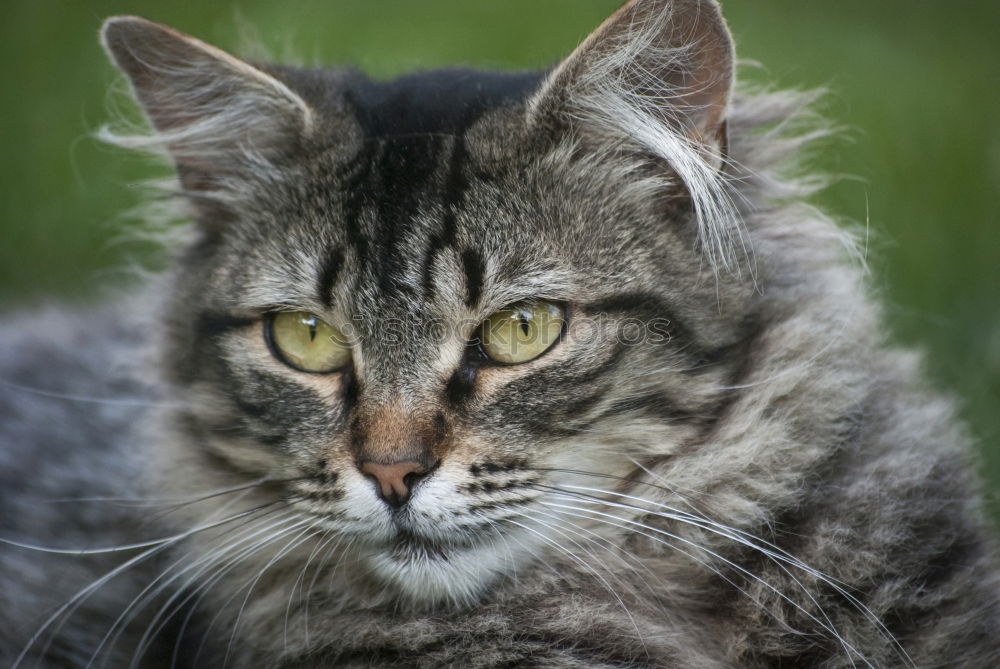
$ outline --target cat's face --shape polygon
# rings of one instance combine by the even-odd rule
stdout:
[[[519,564],[572,541],[550,529],[552,494],[594,484],[593,476],[624,477],[695,442],[709,429],[744,329],[739,281],[721,287],[709,265],[685,176],[715,172],[729,81],[729,42],[719,18],[696,25],[712,56],[694,64],[714,70],[683,75],[719,89],[698,88],[690,117],[651,118],[698,166],[669,165],[638,137],[589,114],[587,90],[608,94],[594,78],[632,71],[605,48],[626,46],[636,17],[624,12],[560,68],[545,77],[439,73],[378,85],[351,73],[280,70],[246,72],[200,44],[147,23],[112,24],[106,40],[162,133],[181,131],[169,146],[200,217],[201,240],[181,258],[166,361],[183,403],[173,418],[190,447],[213,455],[226,471],[274,480],[274,493],[321,528],[344,538],[379,581],[414,601],[468,601]],[[175,64],[202,60],[197,77],[229,83],[205,98],[217,103],[241,76],[246,98],[226,102],[242,114],[226,121],[246,126],[229,146],[207,147],[186,136],[174,106],[158,117],[157,100],[184,94],[142,69],[153,57]],[[136,35],[144,35],[151,52],[135,60]],[[666,83],[680,75],[667,68],[660,75]],[[670,88],[680,110],[683,91]],[[227,141],[217,132],[204,145]]]

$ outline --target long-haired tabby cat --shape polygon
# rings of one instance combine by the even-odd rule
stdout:
[[[0,411],[0,662],[18,667],[670,667],[1000,667],[1000,591],[992,541],[984,527],[950,402],[924,388],[915,356],[886,347],[878,309],[868,298],[847,234],[801,201],[813,184],[784,170],[810,135],[794,134],[803,96],[735,89],[733,46],[716,0],[630,0],[557,67],[515,75],[448,68],[377,82],[352,69],[303,69],[242,61],[171,28],[130,16],[107,20],[101,39],[152,122],[147,136],[105,133],[110,142],[169,155],[191,223],[168,274],[134,297],[101,309],[25,313],[0,330],[3,357]]]

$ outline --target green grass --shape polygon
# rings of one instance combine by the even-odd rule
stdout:
[[[819,159],[821,169],[858,178],[843,179],[820,198],[837,213],[870,225],[874,280],[886,298],[897,339],[928,349],[930,378],[964,398],[964,413],[982,446],[984,469],[994,491],[1000,489],[1000,196],[1000,60],[1000,4],[976,1],[848,0],[821,3],[798,0],[729,0],[725,5],[742,57],[762,62],[767,68],[750,74],[782,85],[831,87],[826,110],[852,141],[834,142]],[[521,68],[549,64],[571,49],[618,4],[613,0],[306,0],[294,3],[249,0],[233,3],[20,0],[6,3],[0,46],[5,69],[0,127],[4,159],[0,171],[5,194],[0,220],[0,302],[25,305],[51,295],[77,299],[89,295],[131,249],[115,242],[117,214],[139,200],[134,185],[145,173],[135,160],[98,144],[87,135],[107,118],[108,87],[116,79],[96,44],[96,32],[102,16],[132,12],[165,22],[228,48],[239,48],[241,23],[254,27],[261,41],[278,57],[293,53],[311,63],[356,63],[378,75],[455,62],[492,67]]]

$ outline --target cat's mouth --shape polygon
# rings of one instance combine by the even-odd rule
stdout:
[[[408,530],[401,529],[393,541],[387,553],[395,560],[402,562],[409,562],[431,560],[437,560],[448,561],[451,548],[439,542],[430,540],[424,537],[419,536]]]

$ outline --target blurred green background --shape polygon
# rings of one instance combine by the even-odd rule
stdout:
[[[728,0],[724,5],[743,57],[765,65],[747,73],[753,79],[800,87],[830,86],[824,112],[846,129],[843,140],[828,144],[817,160],[820,168],[846,177],[821,196],[819,201],[839,214],[870,225],[873,280],[886,299],[897,339],[929,350],[929,371],[934,382],[957,391],[981,449],[995,514],[1000,510],[1000,263],[1000,4],[981,0],[839,0],[835,3],[795,0]],[[565,54],[619,4],[616,0],[316,0],[282,3],[265,0],[230,2],[139,0],[18,0],[5,2],[0,44],[4,75],[0,89],[3,203],[0,219],[0,302],[8,309],[52,296],[81,299],[128,274],[113,271],[142,248],[120,243],[120,213],[140,200],[136,182],[151,173],[133,158],[100,145],[88,135],[109,117],[109,87],[116,78],[97,45],[96,32],[103,16],[132,12],[169,24],[237,52],[246,35],[255,36],[279,59],[291,55],[307,63],[355,63],[380,76],[451,62],[512,69],[545,65]]]

